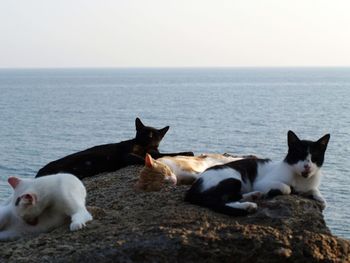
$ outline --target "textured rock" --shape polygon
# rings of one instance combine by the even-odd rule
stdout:
[[[89,209],[94,216],[94,221],[88,223],[85,229],[75,232],[70,232],[67,225],[48,233],[41,234],[35,237],[27,237],[16,241],[0,243],[0,262],[159,262],[350,262],[350,242],[332,235],[326,226],[320,208],[316,202],[297,196],[282,196],[269,200],[260,200],[258,212],[246,217],[231,217],[215,213],[207,209],[184,203],[183,198],[188,186],[168,187],[159,192],[140,192],[133,190],[140,167],[136,166],[123,169],[113,173],[100,175],[84,180],[88,193],[88,201]]]

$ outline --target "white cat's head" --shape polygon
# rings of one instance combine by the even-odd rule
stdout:
[[[176,185],[177,181],[177,177],[171,170],[168,166],[154,159],[148,154],[146,154],[145,159],[145,165],[143,169],[142,169],[140,173],[138,182],[136,184],[136,188],[147,191],[159,191],[164,185],[168,184],[172,185]]]
[[[29,224],[35,224],[38,216],[39,215],[37,207],[38,197],[35,193],[27,190],[29,185],[30,185],[30,181],[22,179],[15,177],[9,177],[8,182],[12,187],[14,191],[13,195],[13,199],[12,201],[14,210],[17,216],[21,218]]]
[[[324,136],[317,141],[300,140],[292,131],[288,131],[288,153],[285,160],[292,168],[295,174],[304,178],[309,178],[313,176],[318,173],[323,164],[325,152],[331,135],[328,134]]]

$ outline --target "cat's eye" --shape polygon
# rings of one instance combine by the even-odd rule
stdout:
[[[19,196],[16,200],[15,205],[16,206],[18,206],[21,199]]]

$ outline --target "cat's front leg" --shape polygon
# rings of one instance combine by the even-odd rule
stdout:
[[[267,181],[267,180],[255,184],[254,189],[254,190],[258,191],[263,192],[265,196],[269,197],[273,197],[279,195],[287,195],[291,194],[291,187],[288,185],[284,183],[276,181]]]
[[[70,225],[70,229],[71,231],[75,231],[85,227],[86,223],[87,222],[92,220],[93,219],[91,215],[86,209],[85,207],[78,210],[78,211],[71,215],[71,219],[72,221]]]
[[[322,210],[326,208],[327,204],[326,200],[323,197],[320,191],[316,188],[315,189],[311,189],[311,190],[305,193],[302,193],[301,195],[312,199],[320,203],[321,205]]]
[[[270,198],[280,195],[287,195],[291,194],[292,191],[290,186],[286,184],[279,182],[273,182],[270,187],[270,189],[267,193],[267,197],[271,197]]]

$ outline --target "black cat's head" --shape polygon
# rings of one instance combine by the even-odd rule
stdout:
[[[305,178],[308,178],[316,174],[323,164],[325,152],[330,138],[330,134],[323,135],[323,137],[316,141],[300,140],[293,131],[288,131],[288,153],[284,161],[293,167],[295,173]]]
[[[152,149],[156,150],[158,147],[162,139],[166,133],[169,129],[169,125],[161,129],[156,129],[152,127],[145,126],[138,117],[135,121],[136,131],[136,143],[141,146],[146,148],[144,149],[147,150],[152,150]]]

